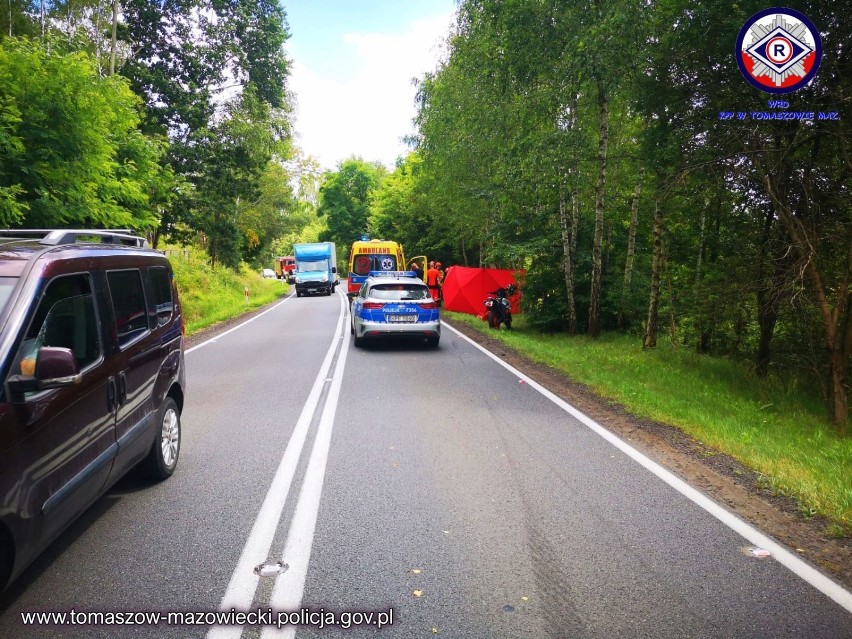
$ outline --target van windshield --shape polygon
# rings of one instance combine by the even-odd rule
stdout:
[[[393,271],[397,270],[397,261],[395,256],[390,254],[359,254],[354,257],[353,264],[353,272],[357,275],[367,275],[372,271]]]
[[[324,260],[310,261],[299,261],[297,264],[297,268],[298,272],[323,271],[328,271],[328,260],[322,259]]]

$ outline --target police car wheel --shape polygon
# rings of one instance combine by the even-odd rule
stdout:
[[[441,337],[438,336],[434,337],[429,337],[427,338],[427,342],[430,347],[438,347],[440,338]]]
[[[364,341],[363,338],[360,338],[356,335],[353,340],[354,345],[359,348],[363,346]]]

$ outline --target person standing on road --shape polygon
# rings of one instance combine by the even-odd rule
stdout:
[[[438,301],[439,297],[439,278],[441,274],[434,262],[430,262],[430,267],[426,274],[426,282],[432,296],[433,300]]]
[[[409,270],[413,271],[420,280],[424,280],[424,273],[423,268],[420,267],[416,260],[412,260],[409,266]]]

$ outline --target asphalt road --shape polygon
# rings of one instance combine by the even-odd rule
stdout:
[[[852,637],[852,595],[655,466],[539,391],[536,385],[446,327],[438,350],[419,343],[391,343],[356,349],[349,339],[347,304],[342,296],[285,299],[251,321],[187,351],[188,388],[179,468],[171,479],[155,486],[132,475],[115,486],[63,534],[0,599],[0,637],[277,637],[363,636],[480,638],[683,637]],[[328,624],[289,626],[280,632],[254,625],[181,625],[175,620],[137,625],[22,625],[22,612],[146,613],[245,611],[304,610],[301,619]],[[283,572],[257,577],[254,567],[281,561],[289,566]],[[762,559],[751,551],[758,545],[772,554]]]

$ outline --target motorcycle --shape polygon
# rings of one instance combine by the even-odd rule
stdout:
[[[483,302],[486,309],[486,318],[490,328],[499,329],[501,323],[505,325],[507,329],[511,330],[512,326],[511,304],[508,298],[516,292],[517,288],[514,284],[509,284],[506,288],[501,287],[494,291],[488,293],[488,297]]]

